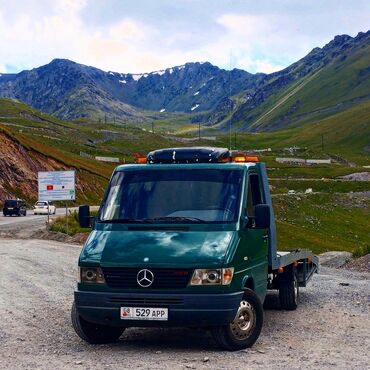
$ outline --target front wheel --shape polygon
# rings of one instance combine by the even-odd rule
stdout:
[[[234,320],[228,325],[213,327],[212,329],[212,334],[215,340],[220,347],[227,350],[234,351],[252,347],[260,335],[263,324],[263,309],[262,304],[256,293],[249,289],[246,289]]]
[[[75,303],[73,303],[71,314],[71,318],[73,327],[78,336],[82,339],[91,344],[100,344],[109,343],[117,341],[122,334],[125,329],[118,327],[111,327],[103,325],[96,324],[85,321],[78,313]]]

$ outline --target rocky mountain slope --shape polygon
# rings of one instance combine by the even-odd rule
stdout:
[[[36,108],[61,118],[76,118],[93,117],[97,115],[103,115],[108,113],[115,116],[121,116],[138,120],[143,119],[143,116],[134,108],[115,98],[115,96],[99,82],[110,75],[98,69],[82,65],[66,60],[59,60],[57,59],[44,66],[27,71],[23,71],[18,74],[3,74],[0,78],[0,96],[9,98],[18,99]]]
[[[56,59],[47,65],[17,74],[3,74],[0,78],[0,96],[18,99],[34,107],[63,119],[70,119],[88,117],[107,114],[110,116],[134,120],[140,120],[145,119],[138,110],[142,109],[160,112],[171,111],[185,112],[202,111],[212,109],[226,96],[239,92],[241,87],[252,87],[263,75],[253,75],[241,70],[226,71],[207,63],[189,63],[185,65],[145,74],[127,74],[112,72],[105,72],[96,68],[83,65],[64,59]]]
[[[23,198],[31,204],[37,200],[37,189],[38,185],[37,178],[38,171],[51,171],[71,169],[76,169],[77,177],[76,185],[79,203],[92,199],[100,199],[102,193],[108,181],[108,176],[100,175],[91,171],[87,168],[82,168],[77,162],[75,166],[63,162],[63,155],[59,160],[43,153],[35,148],[29,147],[0,127],[0,205],[6,199],[17,197]]]

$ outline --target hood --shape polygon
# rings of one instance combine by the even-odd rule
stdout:
[[[223,262],[227,251],[235,234],[235,231],[126,231],[103,231],[93,230],[81,253],[80,261],[86,263],[99,263],[103,266],[125,266],[123,267],[157,266],[170,267],[168,266],[185,267],[212,267],[221,266]]]

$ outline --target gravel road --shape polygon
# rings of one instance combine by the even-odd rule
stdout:
[[[307,288],[301,290],[300,305],[295,312],[282,311],[278,309],[277,296],[274,292],[268,295],[265,311],[265,324],[260,338],[252,349],[233,353],[218,350],[207,332],[188,329],[128,329],[116,344],[99,346],[88,345],[79,339],[72,329],[69,316],[75,284],[76,264],[80,247],[51,241],[6,239],[0,239],[1,270],[0,275],[0,369],[91,369],[102,368],[111,369],[124,368],[185,369],[189,368],[232,369],[291,369],[312,368],[369,369],[370,335],[369,299],[370,295],[369,274],[326,268],[322,268]]]

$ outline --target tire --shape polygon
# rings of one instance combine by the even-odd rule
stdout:
[[[279,299],[281,308],[285,310],[294,310],[298,307],[299,291],[299,286],[297,278],[297,274],[294,272],[289,274],[291,276],[284,277],[280,280],[279,285]]]
[[[115,327],[111,327],[103,325],[96,324],[88,322],[81,317],[78,313],[74,302],[71,311],[71,318],[73,327],[78,336],[85,341],[91,344],[102,344],[109,343],[117,341],[122,334],[126,328]]]
[[[263,324],[263,317],[264,317],[262,304],[259,298],[253,290],[246,289],[238,310],[237,314],[233,322],[227,325],[221,326],[216,326],[211,328],[212,335],[219,347],[231,351],[241,350],[247,348],[252,347],[260,335]],[[249,318],[249,320],[245,320],[245,316]]]

